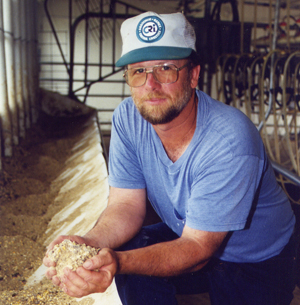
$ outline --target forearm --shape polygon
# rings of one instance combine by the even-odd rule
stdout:
[[[206,265],[215,252],[220,246],[224,240],[228,232],[211,232],[196,230],[185,226],[181,237],[175,240],[167,242],[159,243],[147,247],[129,251],[120,252],[116,252],[118,260],[118,273],[125,274],[135,274],[153,276],[159,276],[164,277],[173,276],[189,272],[197,271]]]
[[[129,251],[117,252],[117,256],[119,261],[119,269],[118,273],[125,274],[134,274],[165,277],[172,276],[194,271],[201,269],[209,261],[210,257],[205,255],[205,251],[200,248],[192,241],[186,240],[182,238],[175,239],[177,240],[157,244],[143,248]]]
[[[87,233],[84,237],[89,243],[97,247],[114,249],[120,246],[134,237],[142,227],[146,212],[146,197],[144,188],[135,190],[125,189],[111,188],[108,205],[104,212],[102,213],[93,229]]]
[[[108,206],[99,218],[96,224],[92,230],[85,234],[84,238],[90,241],[95,246],[101,248],[109,248],[114,249],[120,246],[135,236],[142,226],[143,220],[142,218],[137,216],[133,216],[131,212],[117,205]]]

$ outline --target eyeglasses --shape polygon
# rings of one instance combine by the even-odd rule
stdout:
[[[170,84],[175,83],[178,79],[179,71],[188,66],[189,62],[182,67],[178,68],[173,64],[169,64],[157,65],[150,67],[146,67],[130,68],[126,70],[123,75],[127,84],[131,87],[138,87],[142,86],[146,83],[147,75],[148,73],[152,73],[155,80],[159,83],[166,84]]]

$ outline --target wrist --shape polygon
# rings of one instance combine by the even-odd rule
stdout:
[[[87,233],[83,236],[83,240],[84,239],[86,244],[97,248],[104,248],[104,246],[100,244],[100,242],[97,237],[99,237],[96,234],[89,232]]]
[[[126,266],[125,262],[126,260],[126,256],[127,256],[126,252],[120,251],[115,251],[116,258],[117,264],[117,269],[116,274],[121,274],[130,273],[125,266]]]

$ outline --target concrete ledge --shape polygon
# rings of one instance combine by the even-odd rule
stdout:
[[[46,233],[45,247],[58,235],[83,235],[92,228],[100,215],[106,207],[109,193],[108,176],[107,168],[101,145],[101,140],[96,117],[97,113],[94,110],[94,114],[90,115],[88,119],[83,126],[80,126],[80,131],[78,135],[78,140],[71,151],[71,155],[65,164],[64,170],[56,180],[52,182],[53,186],[60,186],[59,192],[52,205],[56,205],[61,207],[60,211],[56,213],[49,223]],[[64,116],[63,113],[68,113],[67,117],[69,117],[69,110],[76,109],[76,114],[81,113],[81,115],[92,113],[91,108],[85,109],[83,105],[77,105],[77,102],[67,99],[67,107],[68,111],[63,111],[64,100],[60,95],[43,92],[48,95],[43,100],[42,108],[47,115],[60,116]],[[114,282],[105,293],[99,294],[94,294],[86,297],[87,304],[98,304],[121,305]],[[37,285],[44,277],[46,267],[41,265],[27,281],[27,285]],[[86,298],[80,298],[80,304]],[[54,106],[58,103],[59,107]],[[58,100],[54,97],[59,97]]]

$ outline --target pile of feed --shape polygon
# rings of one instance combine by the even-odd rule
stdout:
[[[47,226],[52,217],[62,208],[52,203],[59,192],[60,185],[52,182],[63,172],[65,162],[70,155],[72,148],[79,139],[81,130],[86,118],[82,117],[63,119],[55,118],[48,116],[41,116],[39,122],[27,130],[26,138],[21,141],[19,146],[14,147],[14,156],[10,158],[2,158],[3,170],[0,175],[0,305],[15,305],[20,304],[25,305],[37,304],[54,305],[92,304],[87,300],[78,302],[65,294],[58,287],[54,287],[51,281],[45,279],[36,286],[26,286],[27,280],[41,264],[46,250],[44,243]]]
[[[71,270],[74,271],[79,267],[83,265],[86,260],[98,254],[101,249],[88,246],[84,244],[78,244],[67,239],[59,244],[55,245],[53,249],[48,253],[48,257],[57,264],[55,268],[59,279],[64,273],[64,268],[67,267]]]

